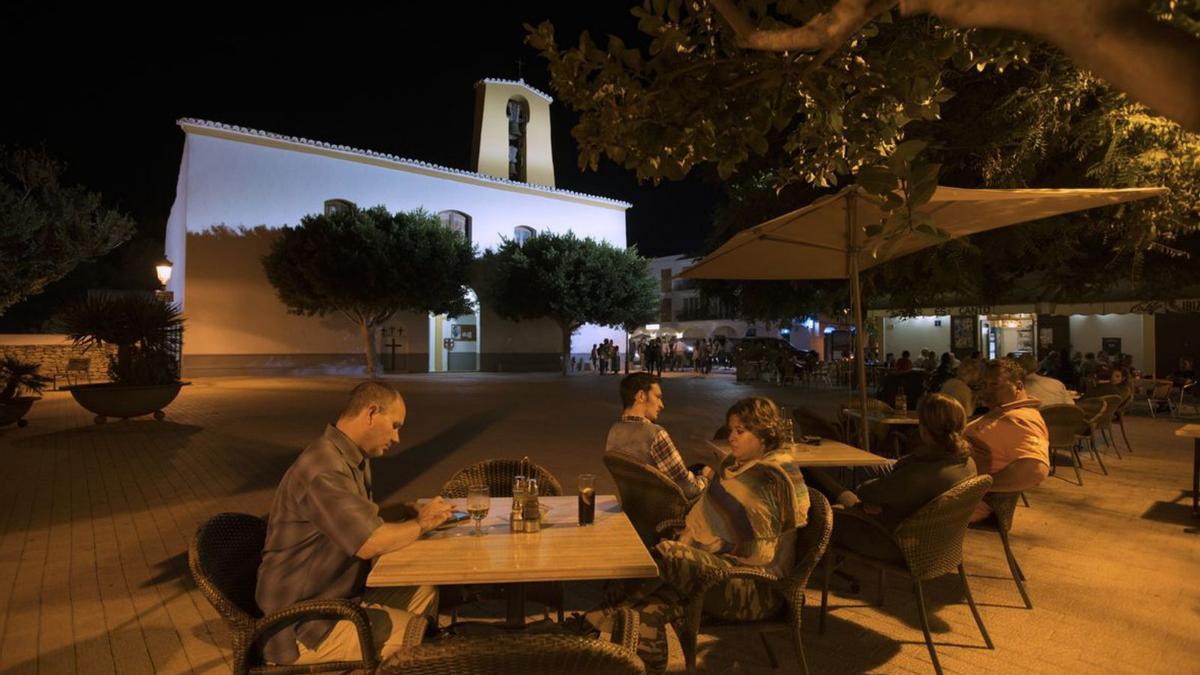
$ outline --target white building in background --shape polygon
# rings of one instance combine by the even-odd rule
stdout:
[[[341,317],[313,318],[289,315],[265,277],[260,261],[279,227],[297,224],[304,215],[356,205],[364,208],[381,204],[393,212],[422,208],[439,215],[446,226],[461,231],[481,250],[500,245],[502,238],[521,240],[540,231],[567,232],[626,247],[626,202],[556,188],[550,135],[550,97],[520,81],[486,79],[476,83],[476,114],[472,144],[473,170],[460,170],[374,152],[195,119],[179,120],[185,141],[175,200],[167,226],[166,254],[176,264],[169,286],[187,316],[183,367],[190,375],[354,368],[362,366],[362,339],[355,327]],[[406,371],[485,370],[554,370],[560,367],[560,331],[550,320],[515,322],[503,321],[484,304],[473,314],[455,317],[400,315],[378,335],[383,366]],[[623,332],[587,325],[575,336],[572,352],[586,352],[604,337],[623,342]]]
[[[734,318],[732,313],[715,300],[705,301],[701,295],[698,281],[677,278],[680,273],[698,262],[700,258],[676,255],[650,259],[650,274],[659,284],[660,304],[657,322],[641,328],[632,335],[633,339],[662,336],[677,337],[691,341],[715,337],[740,338],[749,336],[782,337],[798,348],[822,351],[821,325],[811,321],[787,327],[768,326],[762,323],[750,323]]]

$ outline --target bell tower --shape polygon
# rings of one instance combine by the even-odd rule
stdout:
[[[522,80],[489,79],[476,82],[475,120],[472,153],[473,170],[482,174],[532,184],[555,187],[551,140],[549,107],[553,99],[548,95],[528,85]]]

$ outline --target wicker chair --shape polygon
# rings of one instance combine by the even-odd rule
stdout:
[[[701,624],[705,596],[708,592],[726,581],[737,579],[752,579],[765,581],[785,598],[788,615],[786,624],[767,624],[770,630],[760,631],[759,635],[773,667],[778,668],[778,661],[766,637],[768,631],[778,628],[790,631],[798,660],[804,673],[809,673],[801,636],[802,612],[805,602],[805,588],[811,573],[825,552],[832,530],[832,509],[823,494],[809,487],[810,507],[806,526],[796,531],[796,561],[790,575],[780,578],[761,568],[741,566],[706,570],[702,587],[693,597],[677,629],[684,654],[688,673],[695,673],[696,646]],[[791,482],[785,476],[784,480],[791,487]]]
[[[1176,412],[1174,402],[1170,396],[1173,386],[1172,380],[1156,380],[1146,399],[1149,407],[1149,411],[1152,417],[1156,417],[1156,413],[1159,406],[1165,404],[1169,415],[1174,416]]]
[[[1104,405],[1096,422],[1096,430],[1100,432],[1107,446],[1112,447],[1119,459],[1123,459],[1113,436],[1112,425],[1119,410],[1125,399],[1119,395],[1105,395],[1098,398],[1103,401]]]
[[[382,675],[475,675],[481,673],[513,673],[523,675],[610,675],[645,675],[644,665],[636,654],[639,623],[637,612],[626,609],[616,615],[611,642],[572,635],[552,634],[505,634],[488,637],[454,639],[418,645],[400,650],[381,665],[378,672]]]
[[[1027,609],[1032,609],[1033,605],[1023,583],[1025,577],[1011,549],[1008,535],[1011,529],[1017,503],[1021,493],[1015,492],[991,492],[984,496],[984,502],[992,509],[992,516],[978,525],[983,528],[994,529],[999,534],[1009,567],[1014,581]]]
[[[675,482],[656,468],[626,455],[611,452],[604,455],[604,462],[616,484],[621,505],[647,548],[653,547],[660,539],[660,526],[666,522],[683,518],[692,502]]]
[[[1060,404],[1043,407],[1040,411],[1049,431],[1049,447],[1052,475],[1057,469],[1057,450],[1064,449],[1069,452],[1072,460],[1071,465],[1075,472],[1078,484],[1083,485],[1080,469],[1081,463],[1078,450],[1081,432],[1088,427],[1084,411],[1077,406],[1070,404]]]
[[[1131,390],[1122,400],[1118,406],[1114,414],[1113,420],[1120,428],[1123,439],[1127,447],[1127,451],[1132,454],[1133,450],[1127,435],[1124,423],[1124,418],[1129,412],[1132,406],[1134,394]]]
[[[835,545],[833,550],[839,555],[886,570],[906,574],[913,579],[924,636],[936,673],[942,673],[931,634],[921,583],[957,570],[970,608],[987,647],[994,648],[971,594],[963,562],[962,545],[968,522],[974,509],[992,485],[992,476],[982,475],[963,481],[930,502],[900,523],[892,534],[880,527],[879,532],[883,541],[891,541],[905,562],[903,567],[894,563],[865,556]],[[829,582],[833,569],[833,555],[825,555],[819,631],[823,633]]]
[[[540,496],[562,496],[563,489],[559,481],[545,468],[534,462],[515,459],[491,459],[470,465],[453,474],[442,486],[440,496],[449,499],[462,499],[467,497],[470,485],[488,485],[490,497],[512,497],[512,487],[515,477],[525,471],[538,481]],[[547,582],[527,585],[527,598],[556,609],[559,622],[564,619],[565,586],[560,582]],[[468,600],[468,596],[478,593],[478,587],[468,587],[448,585],[439,588],[441,607],[450,611],[452,622],[457,620],[457,608]]]
[[[442,486],[440,495],[445,498],[467,498],[469,485],[488,485],[491,497],[511,497],[514,478],[524,470],[528,470],[532,477],[538,481],[540,494],[544,496],[560,496],[564,493],[561,484],[548,470],[534,462],[528,462],[527,469],[523,469],[523,461],[514,459],[493,459],[479,462],[466,467],[457,472]]]
[[[1079,441],[1088,447],[1099,464],[1104,475],[1108,474],[1107,469],[1099,452],[1096,438],[1109,407],[1108,402],[1103,399],[1107,397],[1096,397],[1094,398],[1083,398],[1076,402],[1076,406],[1083,410],[1086,426],[1078,434]]]
[[[315,600],[303,602],[264,617],[255,600],[255,587],[267,526],[262,518],[242,513],[221,513],[211,518],[199,527],[189,546],[188,562],[191,575],[200,590],[229,626],[233,640],[233,674],[240,675],[251,673],[275,673],[280,674],[349,671],[355,673],[372,673],[377,666],[368,616],[359,604],[351,600]],[[366,657],[362,661],[334,662],[304,666],[279,665],[268,666],[252,651],[258,641],[284,625],[305,620],[330,618],[351,621],[356,625],[360,644],[372,646],[363,650]]]

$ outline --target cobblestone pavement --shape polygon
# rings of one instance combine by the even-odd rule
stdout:
[[[186,574],[186,545],[199,522],[220,511],[266,512],[274,486],[295,454],[333,418],[354,380],[335,378],[215,378],[197,380],[168,408],[165,422],[142,419],[98,425],[64,392],[50,392],[32,411],[28,428],[0,428],[0,671],[18,673],[138,673],[229,672],[229,633]],[[1132,417],[1127,424],[1135,452],[1122,460],[1108,454],[1108,477],[1085,460],[1084,487],[1054,477],[1029,494],[1031,508],[1019,508],[1012,538],[1036,609],[1023,609],[995,533],[969,531],[965,548],[969,580],[997,649],[985,649],[953,576],[927,585],[939,655],[947,672],[1195,672],[1200,646],[1200,536],[1184,534],[1189,506],[1181,491],[1190,485],[1192,443],[1172,437],[1179,420]],[[599,492],[615,491],[600,459],[606,428],[618,412],[617,378],[595,376],[455,374],[394,377],[409,403],[409,418],[398,453],[374,463],[376,497],[386,506],[433,493],[455,469],[484,458],[530,455],[570,485],[578,472],[597,473]],[[864,580],[861,597],[850,594],[844,583],[835,586],[828,632],[815,631],[819,589],[810,589],[804,639],[813,672],[930,672],[912,593],[903,579],[889,577],[883,607],[875,606],[875,575],[849,568]],[[696,459],[729,404],[755,392],[831,414],[842,391],[738,385],[727,375],[702,378],[676,373],[664,382],[666,408],[662,420],[686,454]],[[701,666],[708,672],[771,672],[755,628],[731,625],[706,628],[701,640]],[[796,666],[786,633],[767,636],[788,671]],[[569,604],[583,608],[595,594],[594,586],[570,587]],[[677,645],[671,668],[683,670]]]

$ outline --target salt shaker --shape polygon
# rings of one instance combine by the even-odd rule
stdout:
[[[527,482],[526,496],[524,504],[523,517],[524,531],[527,533],[533,533],[540,532],[540,511],[538,495],[538,485],[535,479],[530,478]]]
[[[510,515],[510,527],[512,532],[524,532],[524,509],[527,496],[527,480],[524,475],[519,475],[514,478],[513,490],[512,491],[513,497]]]

